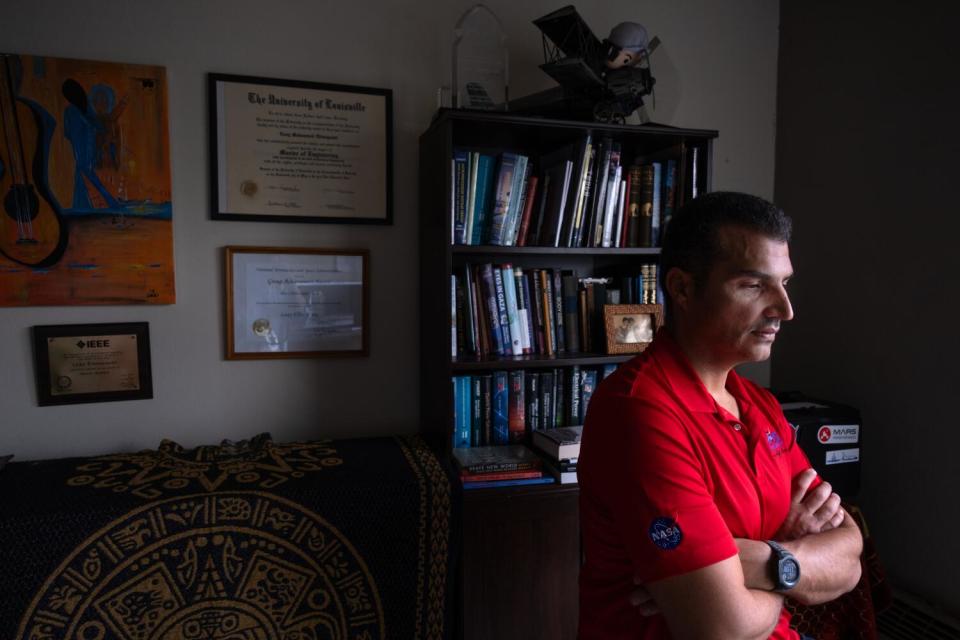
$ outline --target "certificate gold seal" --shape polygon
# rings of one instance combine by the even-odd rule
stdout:
[[[269,335],[271,329],[269,320],[261,318],[256,320],[252,324],[252,329],[254,334],[258,336],[263,337]]]
[[[240,183],[239,189],[242,194],[248,197],[254,197],[258,191],[258,186],[256,182],[252,180],[245,180]]]

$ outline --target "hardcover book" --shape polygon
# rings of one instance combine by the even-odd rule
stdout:
[[[513,471],[538,470],[542,468],[542,459],[524,445],[508,445],[506,446],[484,446],[466,449],[457,449],[453,451],[453,455],[457,462],[460,471],[470,474],[489,473]]]
[[[533,433],[532,444],[547,455],[553,460],[570,459],[579,457],[580,446],[583,426],[570,426],[551,429],[545,429]]]

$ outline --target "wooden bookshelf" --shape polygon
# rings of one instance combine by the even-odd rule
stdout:
[[[451,459],[454,408],[451,377],[502,370],[595,367],[626,361],[630,356],[595,353],[560,353],[555,355],[451,357],[451,274],[463,265],[477,263],[508,263],[525,268],[569,269],[580,277],[659,260],[658,247],[611,248],[527,246],[477,246],[452,244],[453,156],[455,148],[467,148],[495,155],[508,150],[528,156],[536,171],[538,158],[561,146],[577,143],[588,130],[595,136],[609,135],[622,146],[622,164],[627,167],[635,157],[675,157],[678,162],[678,206],[691,193],[692,149],[696,148],[698,191],[710,191],[710,161],[715,131],[647,125],[631,126],[521,117],[504,113],[441,109],[420,139],[420,399],[422,432],[444,459]],[[457,612],[460,635],[466,639],[576,638],[578,577],[580,554],[577,485],[552,484],[463,491],[463,553]]]

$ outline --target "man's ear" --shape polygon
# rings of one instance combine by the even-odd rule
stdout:
[[[678,267],[673,267],[667,272],[665,283],[671,302],[676,307],[682,309],[686,309],[693,294],[694,283],[692,274],[683,270]]]

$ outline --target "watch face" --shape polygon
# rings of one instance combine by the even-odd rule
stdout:
[[[795,560],[788,558],[781,563],[781,580],[787,585],[793,586],[799,578],[799,567]]]

